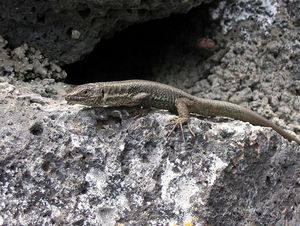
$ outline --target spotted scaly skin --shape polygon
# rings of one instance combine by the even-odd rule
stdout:
[[[77,86],[69,93],[65,97],[68,103],[74,103],[97,107],[109,107],[124,106],[128,107],[135,106],[151,107],[168,110],[172,112],[177,112],[179,116],[175,123],[182,124],[189,122],[190,113],[192,113],[204,116],[220,116],[227,117],[251,123],[251,124],[261,126],[270,127],[289,141],[294,141],[300,145],[300,139],[291,133],[286,131],[269,120],[246,108],[229,102],[214,100],[199,98],[191,95],[177,88],[157,82],[142,80],[124,80],[126,81],[103,82],[85,84]]]

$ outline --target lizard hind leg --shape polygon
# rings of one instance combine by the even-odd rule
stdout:
[[[175,103],[179,117],[175,119],[171,120],[171,126],[172,124],[174,125],[172,129],[168,134],[168,136],[173,132],[178,125],[180,126],[183,137],[184,141],[185,140],[183,128],[183,124],[185,124],[187,123],[189,130],[194,137],[195,135],[191,128],[189,124],[189,118],[190,114],[189,112],[188,105],[192,104],[192,101],[188,99],[184,98],[179,98],[177,99],[176,99]]]
[[[179,126],[181,130],[182,135],[184,142],[186,141],[184,133],[183,125],[186,124],[188,125],[189,130],[192,135],[192,136],[196,136],[195,135],[190,126],[188,120],[189,122],[189,118],[180,117],[176,117],[175,119],[170,120],[170,123],[166,126],[171,126],[171,125],[173,126],[171,130],[168,132],[167,137],[169,137],[172,132]]]

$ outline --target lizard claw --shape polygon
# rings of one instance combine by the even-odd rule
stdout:
[[[187,123],[188,127],[189,130],[193,137],[194,135],[195,137],[195,134],[192,130],[189,123]]]
[[[195,133],[192,130],[188,122],[189,120],[188,118],[179,117],[172,119],[168,125],[173,125],[172,129],[171,130],[167,135],[168,138],[173,131],[174,131],[177,126],[180,126],[181,131],[184,142],[185,142],[184,130],[183,129],[183,124],[187,123],[189,130],[193,137],[194,135],[195,137]]]

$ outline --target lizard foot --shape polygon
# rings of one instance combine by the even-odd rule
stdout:
[[[187,123],[189,130],[193,137],[194,135],[195,137],[195,133],[192,130],[188,122],[190,120],[187,118],[182,117],[178,117],[169,121],[171,122],[167,125],[169,126],[173,125],[172,129],[171,130],[167,135],[167,137],[169,137],[171,133],[175,130],[177,126],[180,126],[181,131],[184,142],[185,142],[184,130],[183,129],[183,124]]]

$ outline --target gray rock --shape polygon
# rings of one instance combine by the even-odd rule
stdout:
[[[158,0],[146,1],[128,0],[124,1],[108,0],[103,1],[95,0],[88,1],[84,0],[46,1],[25,1],[11,0],[9,1],[0,1],[0,8],[1,15],[0,26],[0,35],[7,37],[9,41],[13,46],[17,47],[25,42],[31,46],[41,50],[46,56],[56,61],[60,64],[72,63],[80,59],[92,51],[95,46],[102,38],[106,38],[112,36],[116,32],[121,30],[135,23],[139,23],[154,19],[166,17],[173,13],[185,13],[192,8],[201,4],[204,0],[188,1],[164,1]]]
[[[252,92],[250,88],[246,88],[240,91],[235,92],[234,95],[229,98],[229,101],[237,104],[240,104],[244,102],[250,102],[248,101],[252,99]]]
[[[41,52],[24,45],[11,51],[7,47],[7,42],[0,37],[0,76],[0,94],[0,225],[159,225],[191,225],[296,225],[299,221],[299,159],[299,146],[285,140],[270,129],[252,126],[246,123],[221,119],[192,118],[191,127],[196,134],[193,138],[185,127],[185,143],[179,129],[167,137],[170,128],[166,126],[173,115],[163,111],[145,111],[138,114],[136,109],[98,109],[79,106],[68,106],[62,98],[69,86],[54,82],[65,78],[62,70],[42,56]],[[225,13],[219,15],[220,21],[226,21],[222,30],[226,31],[229,25],[235,29],[226,36],[216,32],[216,38],[226,40],[226,51],[216,53],[213,61],[207,63],[218,64],[208,73],[202,73],[202,69],[209,70],[192,53],[182,61],[182,54],[170,54],[165,69],[159,68],[163,76],[172,75],[173,81],[180,81],[183,88],[189,88],[195,95],[227,100],[237,92],[251,89],[251,101],[239,95],[237,100],[248,101],[247,105],[280,125],[300,133],[299,90],[299,29],[295,26],[299,22],[287,21],[287,13],[295,17],[297,7],[287,10],[296,3],[287,2],[284,7],[275,1],[267,1],[272,5],[261,5],[261,0],[245,2],[241,1],[229,2],[232,6],[221,7],[224,2],[220,2],[219,9],[225,9]],[[82,40],[82,31],[75,28],[68,34],[75,40]],[[254,20],[240,21],[245,11]],[[268,13],[274,6],[278,8],[276,16]],[[210,75],[204,82],[199,81],[205,74]],[[256,18],[264,20],[254,27]],[[195,89],[188,86],[198,83]],[[25,83],[16,79],[31,81]],[[0,5],[11,3],[3,1]],[[241,25],[234,24],[236,19]]]
[[[163,111],[130,109],[112,109],[90,108],[78,105],[67,105],[62,97],[63,93],[48,98],[40,95],[43,89],[61,90],[64,84],[46,82],[37,89],[38,83],[12,82],[3,77],[0,84],[0,138],[0,219],[4,225],[45,225],[49,224],[62,225],[118,225],[159,225],[191,223],[195,225],[247,225],[272,225],[281,220],[293,220],[297,201],[299,197],[297,190],[300,153],[299,146],[284,139],[270,129],[251,126],[250,124],[236,121],[224,121],[192,118],[191,123],[192,130],[197,134],[194,138],[185,127],[184,131],[185,143],[179,129],[167,137],[171,128],[166,125],[175,116]]]
[[[0,75],[10,76],[16,79],[21,80],[28,81],[36,79],[53,79],[57,81],[61,81],[65,79],[67,75],[59,66],[52,62],[42,55],[40,51],[33,48],[29,48],[27,44],[24,44],[12,50],[7,46],[7,42],[0,35],[0,69],[5,69],[0,71]]]

